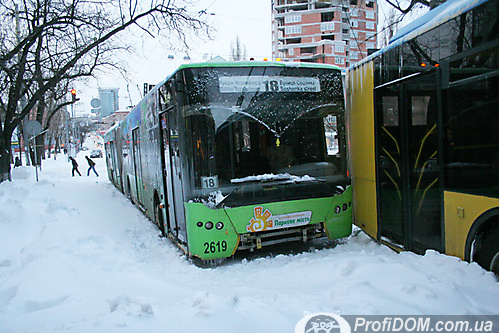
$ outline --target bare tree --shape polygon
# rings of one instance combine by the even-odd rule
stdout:
[[[116,51],[129,51],[130,47],[120,41],[119,37],[127,37],[124,33],[133,27],[137,27],[148,34],[166,37],[165,40],[177,40],[186,46],[190,33],[206,35],[209,28],[202,12],[190,14],[187,9],[193,5],[186,0],[152,0],[148,1],[134,0],[5,0],[0,3],[0,168],[0,182],[10,178],[11,138],[13,131],[30,112],[36,112],[38,119],[42,119],[47,111],[46,102],[47,94],[55,89],[61,89],[60,83],[97,75],[97,71],[105,67],[121,68]]]
[[[401,21],[404,15],[403,13],[399,13],[394,8],[390,8],[388,15],[384,21],[385,27],[383,27],[382,32],[379,37],[381,47],[384,47],[388,45],[390,40],[393,36],[398,27],[398,25]]]
[[[38,161],[32,161],[32,165],[40,165],[41,159],[45,157],[45,138],[48,137],[54,140],[60,136],[62,127],[65,123],[67,115],[66,112],[68,106],[75,103],[72,99],[68,99],[68,92],[73,84],[73,81],[65,80],[58,83],[54,88],[50,89],[38,103],[36,118],[42,125],[42,131],[46,133],[38,136],[36,141],[36,145]]]
[[[231,60],[236,61],[246,60],[246,55],[247,51],[246,50],[246,46],[240,42],[239,36],[237,36],[235,41],[231,43]]]
[[[429,8],[432,9],[446,1],[447,0],[387,0],[385,1],[396,9],[404,14],[408,13],[415,8],[418,4]]]

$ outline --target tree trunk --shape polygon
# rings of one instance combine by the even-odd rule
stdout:
[[[11,175],[10,173],[11,169],[10,165],[11,155],[11,144],[10,135],[8,140],[6,140],[4,135],[0,135],[0,182],[6,181],[7,180],[11,181]]]

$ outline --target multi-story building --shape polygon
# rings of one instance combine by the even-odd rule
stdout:
[[[99,128],[98,132],[103,135],[106,132],[114,125],[119,122],[120,122],[129,114],[130,110],[118,110],[109,116],[102,118],[100,122],[99,123]]]
[[[347,67],[367,56],[368,52],[377,48],[377,35],[378,5],[375,0],[272,0],[273,59],[279,58],[289,61],[325,63],[337,65],[341,67]]]
[[[119,109],[119,96],[118,94],[119,88],[109,88],[105,89],[99,88],[98,91],[101,104],[100,118],[106,117],[112,114]]]

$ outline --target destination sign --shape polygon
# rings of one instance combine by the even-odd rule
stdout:
[[[261,92],[319,92],[321,91],[319,78],[313,77],[290,77],[268,76],[223,76],[219,78],[219,88],[221,93]]]

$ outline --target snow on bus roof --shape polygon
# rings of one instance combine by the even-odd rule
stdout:
[[[389,45],[358,62],[352,65],[351,68],[356,68],[385,52],[438,26],[490,0],[449,0],[398,30],[390,40]]]
[[[449,0],[398,30],[391,39],[389,46],[393,43],[397,43],[399,39],[403,39],[405,41],[432,29],[447,21],[448,21],[477,6],[478,6],[490,0]]]
[[[280,61],[228,61],[212,62],[208,61],[208,62],[185,64],[181,65],[176,71],[186,68],[192,68],[215,67],[273,67],[271,66],[280,67],[287,67],[310,68],[324,68],[340,70],[340,67],[331,64],[313,63],[298,62]]]

